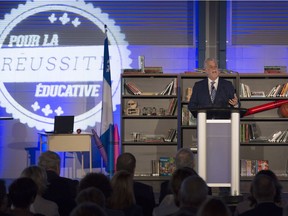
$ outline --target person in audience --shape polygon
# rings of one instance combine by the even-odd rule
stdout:
[[[0,179],[0,216],[11,216],[9,215],[11,214],[7,213],[9,209],[8,202],[8,200],[6,188],[6,184],[4,180]]]
[[[220,199],[215,197],[209,197],[200,207],[197,213],[197,216],[231,216],[231,212],[227,205]]]
[[[97,201],[92,198],[92,193],[89,197],[88,192],[90,191],[91,193],[93,192],[93,198],[95,194],[93,191],[89,190],[87,193],[86,189],[94,188],[100,190],[103,194],[105,198],[105,206],[104,208],[108,216],[124,216],[124,212],[120,210],[116,210],[108,208],[107,205],[107,201],[110,197],[112,193],[112,190],[111,183],[108,177],[102,173],[88,173],[80,180],[78,188],[78,194],[76,199],[76,203],[82,191],[86,191],[83,193],[87,195],[84,197],[91,199],[95,200],[93,201]]]
[[[85,202],[90,202],[95,203],[104,209],[106,205],[105,196],[101,190],[97,188],[93,187],[89,187],[89,188],[84,189],[78,193],[75,200],[76,200],[76,204],[78,205]]]
[[[30,178],[24,177],[20,177],[22,178],[18,178],[12,182],[8,189],[9,193],[9,198],[11,202],[11,208],[10,213],[15,216],[44,216],[41,214],[35,214],[30,211],[30,206],[34,201],[36,197],[38,188],[37,187],[36,183]]]
[[[270,176],[273,180],[275,184],[276,188],[276,192],[274,197],[274,201],[278,206],[282,207],[286,204],[284,202],[283,204],[282,193],[282,186],[280,182],[275,174],[272,170],[262,170],[258,172],[255,177],[256,177],[259,175],[265,175]],[[253,184],[251,183],[250,189],[250,193],[248,197],[243,201],[239,203],[236,207],[234,212],[234,216],[237,216],[242,213],[251,209],[255,208],[257,202],[254,196],[253,195]]]
[[[76,206],[71,213],[70,216],[107,216],[106,212],[98,205],[94,203],[86,202],[84,203],[82,203]]]
[[[52,201],[43,198],[42,196],[45,191],[47,187],[48,182],[47,181],[47,176],[46,171],[42,168],[38,166],[32,166],[25,168],[22,172],[20,176],[22,177],[26,177],[30,178],[36,183],[37,187],[38,188],[36,197],[34,201],[30,207],[30,211],[34,213],[38,213],[42,214],[46,216],[59,216],[58,207],[56,203]]]
[[[196,216],[196,214],[200,206],[205,200],[207,198],[208,192],[208,188],[206,183],[201,177],[194,175],[195,176],[190,176],[185,179],[184,180],[181,185],[179,193],[179,206],[180,206],[179,210],[172,215],[173,216]]]
[[[59,210],[59,214],[62,216],[68,216],[72,210],[76,205],[75,199],[77,191],[78,181],[63,177],[60,176],[60,167],[61,161],[60,156],[55,152],[51,151],[47,151],[42,153],[39,157],[38,161],[38,165],[46,170],[48,182],[48,186],[43,196],[44,198],[55,202],[58,206]]]
[[[182,148],[178,150],[175,157],[175,165],[176,169],[183,167],[189,167],[193,169],[195,168],[194,155],[190,148]],[[160,188],[159,203],[161,203],[165,196],[172,193],[169,183],[169,180],[167,180],[162,182]]]
[[[179,209],[179,192],[181,185],[184,180],[185,179],[190,176],[198,176],[198,174],[192,168],[188,167],[182,167],[177,169],[176,169],[172,175],[169,183],[172,191],[172,194],[170,194],[166,195],[162,202],[161,202],[159,206],[155,207],[153,211],[153,216],[163,216],[170,215],[178,211]]]
[[[272,216],[270,215],[277,216],[282,216],[283,210],[283,208],[276,205],[275,202],[276,187],[275,182],[270,176],[262,174],[258,174],[260,175],[255,176],[252,182],[252,191],[253,195],[256,200],[257,204],[254,208],[243,213],[239,215],[242,216]]]
[[[283,216],[288,216],[288,205],[285,205],[283,208]]]
[[[153,190],[152,186],[133,180],[133,188],[136,201],[136,204],[142,207],[144,216],[151,216],[152,214],[153,209],[155,206],[155,199]],[[118,156],[116,164],[116,171],[126,170],[127,171],[132,174],[132,177],[134,177],[136,166],[136,159],[134,155],[128,152],[125,152]]]
[[[124,212],[125,216],[143,216],[143,212],[142,207],[136,204],[133,188],[133,177],[131,173],[127,171],[123,170],[119,171],[117,171],[113,176],[111,180],[112,190],[112,194],[110,198],[108,200],[108,206],[112,209],[121,210]]]

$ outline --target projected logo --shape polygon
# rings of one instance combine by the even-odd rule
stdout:
[[[75,127],[85,129],[89,126],[93,126],[101,119],[103,67],[104,41],[104,25],[108,25],[108,32],[113,102],[115,111],[116,104],[120,104],[120,80],[121,68],[128,68],[132,60],[129,57],[130,52],[127,48],[127,42],[124,40],[125,36],[120,32],[120,28],[100,9],[95,7],[80,0],[52,1],[34,0],[18,5],[18,9],[13,9],[10,14],[6,14],[4,19],[0,21],[1,28],[0,33],[0,105],[5,108],[7,113],[12,113],[13,117],[17,119],[31,127],[35,127],[39,130],[52,130],[54,115],[75,115]]]

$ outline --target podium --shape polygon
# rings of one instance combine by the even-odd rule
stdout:
[[[240,196],[240,158],[239,154],[240,122],[240,118],[246,113],[247,109],[237,108],[221,108],[209,107],[207,108],[197,108],[190,110],[194,116],[197,116],[198,153],[198,173],[207,183],[211,187],[230,187],[231,196]]]

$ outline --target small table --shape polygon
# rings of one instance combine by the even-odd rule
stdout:
[[[92,134],[83,132],[79,134],[75,133],[69,134],[55,134],[51,133],[39,132],[40,138],[40,154],[42,153],[43,149],[43,144],[47,143],[47,150],[58,152],[81,152],[82,175],[84,175],[84,163],[83,152],[89,152],[89,164],[90,172],[92,172],[92,153],[91,140]]]

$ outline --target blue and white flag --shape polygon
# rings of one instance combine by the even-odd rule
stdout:
[[[102,95],[102,102],[101,121],[101,125],[100,138],[104,146],[106,151],[108,154],[108,164],[109,164],[111,163],[109,162],[114,160],[114,155],[112,151],[112,155],[110,148],[115,147],[110,144],[114,142],[111,139],[111,129],[114,124],[113,121],[113,108],[112,99],[111,82],[110,63],[109,56],[108,41],[106,29],[106,24],[105,27],[105,32],[106,36],[104,42],[104,48],[103,69],[103,74]],[[107,165],[106,170],[108,172],[113,172],[113,167]]]

